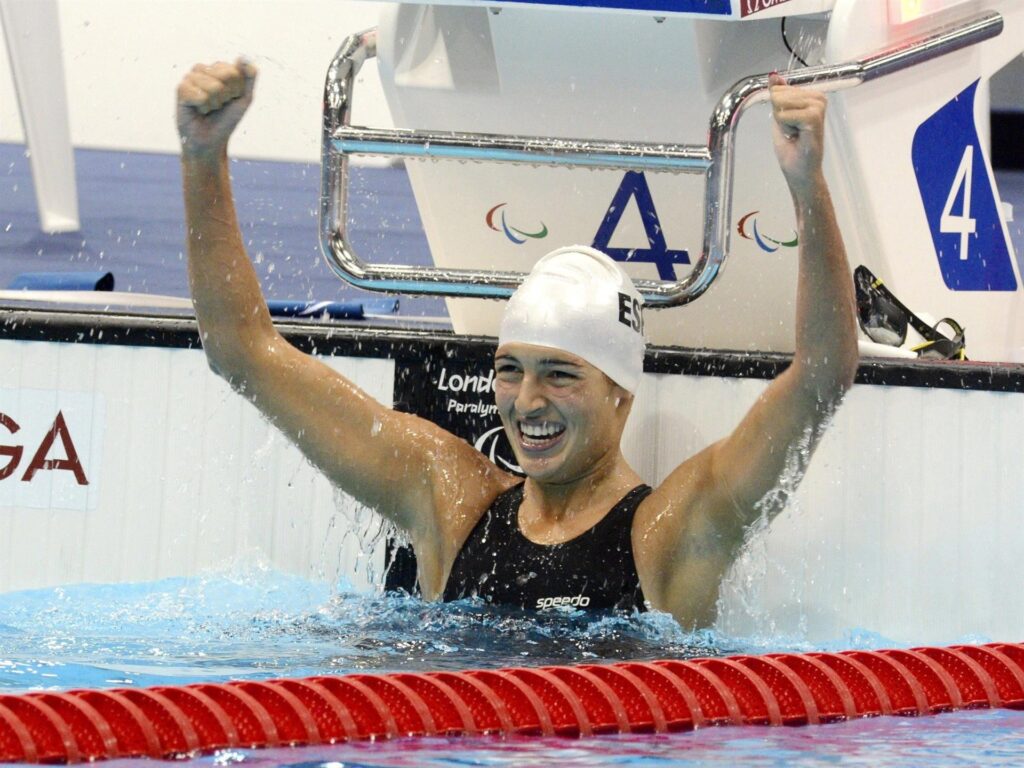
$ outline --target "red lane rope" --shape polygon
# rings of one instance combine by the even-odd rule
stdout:
[[[314,744],[420,735],[497,733],[583,736],[601,733],[661,733],[725,724],[801,725],[885,714],[921,715],[966,708],[1005,707],[1024,710],[1024,644],[999,643],[977,646],[754,656],[457,672],[403,673],[166,686],[144,689],[86,690],[0,695],[0,762],[77,762],[119,757],[178,757],[222,748]]]
[[[704,726],[706,722],[702,708],[693,691],[656,664],[628,663],[617,666],[617,671],[623,674],[631,675],[646,685],[646,689],[654,698],[666,719],[666,730],[688,730]],[[615,670],[610,667],[598,667],[608,670],[614,674]],[[645,700],[648,693],[643,693]]]

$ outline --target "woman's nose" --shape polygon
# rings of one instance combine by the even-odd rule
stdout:
[[[515,404],[517,412],[521,415],[530,415],[543,409],[546,404],[540,381],[531,374],[525,374],[522,379],[516,397]]]

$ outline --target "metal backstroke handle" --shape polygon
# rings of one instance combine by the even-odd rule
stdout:
[[[364,62],[376,55],[376,29],[346,38],[328,69],[325,87],[322,143],[321,246],[333,271],[350,283],[372,290],[427,295],[507,299],[526,275],[520,272],[367,264],[356,255],[347,239],[348,154],[366,154],[630,170],[666,171],[705,174],[705,214],[701,255],[689,274],[679,281],[635,281],[648,307],[661,308],[686,304],[702,295],[718,275],[729,251],[733,174],[734,137],[740,116],[748,107],[768,98],[768,74],[740,80],[721,98],[711,117],[708,146],[619,142],[482,134],[363,128],[350,126],[354,78]],[[848,63],[812,67],[784,73],[789,83],[830,91],[851,87],[993,38],[1003,31],[1003,18],[998,12],[988,12],[951,24]]]

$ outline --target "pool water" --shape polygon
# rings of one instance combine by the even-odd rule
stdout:
[[[124,585],[79,585],[0,594],[0,692],[45,688],[135,686],[369,671],[452,669],[550,664],[618,659],[685,658],[743,651],[741,647],[724,645],[711,632],[685,633],[665,614],[589,617],[580,612],[535,614],[490,608],[471,601],[450,605],[428,603],[406,595],[357,594],[256,566],[193,578]]]
[[[290,766],[297,768],[365,768],[391,766],[434,768],[460,766],[594,768],[609,766],[642,766],[646,768],[669,766],[926,766],[936,768],[971,765],[1019,766],[1024,758],[1024,712],[1000,710],[951,713],[927,718],[880,718],[803,728],[727,727],[666,735],[628,735],[593,737],[585,739],[533,738],[423,738],[381,743],[360,743],[296,749],[228,750],[192,761],[197,765]],[[130,761],[111,761],[112,766],[127,766]]]
[[[194,578],[125,585],[80,585],[0,594],[0,694],[42,689],[141,686],[369,671],[460,669],[631,659],[678,658],[730,654],[893,646],[890,640],[862,632],[816,647],[795,639],[726,638],[709,631],[686,633],[665,614],[590,617],[580,613],[531,614],[468,603],[452,605],[430,604],[405,595],[359,594],[251,565]],[[1019,764],[1024,758],[1024,712],[976,710],[926,718],[882,718],[806,728],[711,728],[665,736],[627,735],[583,739],[511,737],[427,738],[272,750],[227,750],[193,759],[195,765],[322,766],[564,766],[749,764],[754,765],[906,765]],[[124,759],[109,765],[138,764]]]

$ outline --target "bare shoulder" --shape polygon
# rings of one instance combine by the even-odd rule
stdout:
[[[634,540],[641,544],[644,551],[653,554],[672,546],[672,539],[693,524],[692,514],[694,507],[704,504],[710,491],[710,479],[712,455],[711,448],[707,448],[686,460],[668,475],[644,500],[638,508],[634,521]]]
[[[729,525],[722,522],[735,514],[729,495],[715,485],[712,469],[715,446],[709,446],[677,467],[641,504],[634,519],[632,538],[636,566],[645,595],[654,608],[670,612],[685,626],[702,626],[712,621],[720,581],[735,556],[736,544]]]
[[[403,446],[402,450],[415,451],[424,468],[421,479],[434,510],[434,516],[444,536],[466,535],[497,495],[518,482],[515,476],[501,469],[468,442],[427,419],[412,414],[389,411],[390,423],[381,427],[381,431],[389,433],[389,443]]]
[[[440,595],[455,558],[474,527],[499,494],[515,485],[520,479],[502,470],[467,442],[427,420],[403,415],[407,419],[417,419],[417,438],[432,461],[429,475],[432,514],[420,520],[433,522],[429,529],[413,535],[419,567],[420,584],[425,597],[432,599]]]
[[[497,496],[520,481],[516,476],[501,469],[470,444],[430,422],[425,422],[424,431],[436,435],[438,447],[443,447],[447,459],[435,461],[433,476],[433,488],[438,516],[448,535],[452,537],[456,552],[476,523]]]

